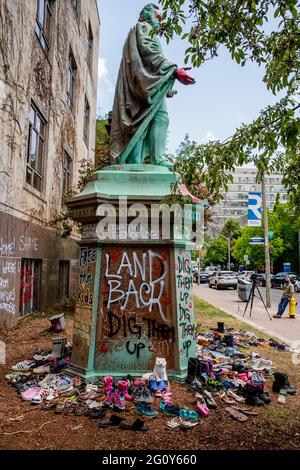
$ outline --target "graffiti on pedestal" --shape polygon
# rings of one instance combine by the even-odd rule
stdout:
[[[95,359],[95,364],[97,368],[109,367],[109,362],[114,368],[123,369],[132,369],[134,363],[138,363],[137,369],[148,369],[153,367],[156,355],[165,355],[169,368],[173,366],[173,352],[171,344],[174,339],[175,330],[172,324],[171,310],[169,259],[167,248],[116,247],[104,248],[102,257],[100,298]]]
[[[177,307],[178,320],[179,358],[181,367],[185,367],[188,358],[195,354],[194,328],[194,317],[193,304],[192,289],[193,285],[191,259],[190,251],[182,248],[176,248],[175,253],[176,283]]]
[[[74,323],[74,346],[72,359],[72,363],[81,367],[86,367],[90,343],[92,316],[93,293],[94,287],[95,265],[97,252],[95,247],[80,247],[79,271],[78,286],[76,305]]]

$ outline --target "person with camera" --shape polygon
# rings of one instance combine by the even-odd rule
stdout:
[[[294,286],[291,282],[290,277],[286,276],[284,280],[285,283],[284,283],[282,296],[278,306],[278,310],[277,314],[272,317],[277,318],[281,318],[294,293]]]

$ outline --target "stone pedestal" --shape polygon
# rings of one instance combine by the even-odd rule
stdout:
[[[135,203],[143,203],[149,216],[152,204],[159,204],[164,197],[170,195],[177,176],[166,168],[153,165],[115,165],[95,173],[92,179],[78,196],[68,200],[67,205],[72,211],[74,218],[83,224],[82,237],[80,244],[79,281],[74,326],[73,351],[71,366],[69,372],[79,375],[87,380],[91,380],[99,376],[110,375],[122,377],[128,374],[136,376],[152,371],[156,357],[164,357],[167,361],[168,376],[181,381],[186,375],[188,358],[195,355],[193,298],[192,293],[191,244],[172,238],[165,240],[158,236],[151,240],[150,227],[148,235],[134,239],[121,237],[120,218],[125,199],[125,207],[128,211],[128,220],[133,219],[130,207]],[[99,240],[100,232],[96,225],[103,219],[98,207],[109,203],[116,211],[116,237]]]

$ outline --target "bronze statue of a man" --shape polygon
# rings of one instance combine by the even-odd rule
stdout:
[[[158,38],[162,17],[159,7],[151,3],[145,6],[141,12],[138,23],[131,29],[124,44],[122,60],[117,81],[112,116],[112,122],[110,138],[110,159],[113,164],[127,164],[131,163],[143,164],[145,158],[149,157],[152,164],[170,167],[172,166],[165,156],[166,139],[169,122],[166,103],[166,97],[173,97],[172,89],[175,79],[186,85],[196,83],[186,72],[189,68],[178,69],[176,64],[169,61],[164,57],[161,44]]]

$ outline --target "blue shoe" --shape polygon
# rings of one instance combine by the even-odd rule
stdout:
[[[150,407],[150,406],[143,404],[138,404],[137,408],[137,412],[138,414],[142,414],[149,417],[156,417],[158,414],[158,412]]]

